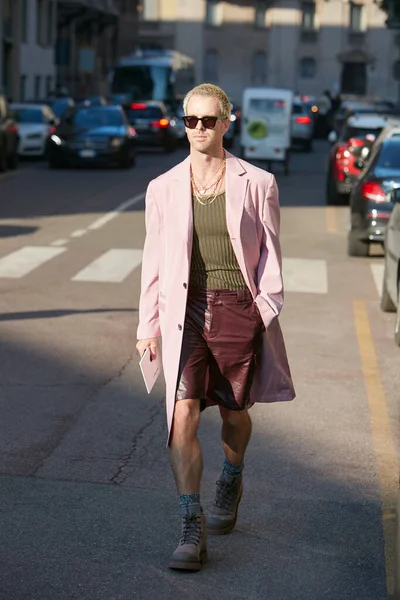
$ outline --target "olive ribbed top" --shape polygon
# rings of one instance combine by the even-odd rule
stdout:
[[[233,249],[227,228],[226,219],[226,199],[225,192],[216,197],[215,201],[208,205],[201,205],[194,196],[192,197],[193,209],[193,242],[191,262],[190,283],[195,286],[204,289],[236,290],[247,288]]]

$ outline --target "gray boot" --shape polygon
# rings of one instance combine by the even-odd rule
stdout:
[[[207,533],[211,535],[221,535],[229,533],[233,530],[236,524],[238,512],[238,508],[242,495],[243,488],[241,476],[232,482],[227,482],[222,476],[216,483],[217,486],[216,495],[213,507],[208,511],[207,520]]]
[[[202,564],[207,561],[207,550],[206,529],[205,514],[188,514],[182,517],[182,530],[180,543],[172,556],[169,564],[169,568],[173,569],[193,571],[198,571],[202,568]]]

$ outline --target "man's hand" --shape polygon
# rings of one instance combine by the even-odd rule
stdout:
[[[146,339],[143,339],[138,341],[136,345],[136,348],[141,358],[142,357],[144,352],[148,347],[150,350],[152,358],[156,358],[157,348],[157,338],[150,338]]]

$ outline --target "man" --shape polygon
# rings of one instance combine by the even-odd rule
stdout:
[[[294,393],[282,335],[277,318],[283,303],[279,233],[279,215],[278,192],[274,176],[223,151],[223,137],[229,127],[230,105],[226,94],[218,87],[204,83],[189,92],[184,101],[184,119],[190,147],[190,157],[149,184],[146,199],[146,239],[144,247],[137,350],[141,356],[147,347],[154,356],[158,351],[158,337],[162,337],[162,353],[166,390],[168,433],[171,463],[178,491],[182,518],[181,540],[170,561],[170,568],[197,571],[207,557],[206,532],[218,535],[228,533],[234,529],[243,488],[242,473],[245,453],[251,434],[252,423],[247,409],[256,401],[267,402],[293,400]],[[222,421],[222,444],[226,459],[217,486],[215,501],[206,522],[200,500],[200,484],[202,472],[202,456],[197,434],[201,410],[211,405],[218,405]]]

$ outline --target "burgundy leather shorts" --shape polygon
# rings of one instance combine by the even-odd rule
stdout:
[[[190,286],[188,297],[178,378],[176,399],[202,399],[202,410],[207,400],[231,410],[241,410],[246,408],[255,369],[257,356],[261,349],[262,341],[262,334],[265,329],[261,316],[249,290],[201,290]]]

